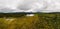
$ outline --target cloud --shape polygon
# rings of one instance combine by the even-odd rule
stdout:
[[[52,12],[60,12],[60,3],[58,2],[49,0],[50,2],[43,0],[28,0],[30,1],[26,0],[7,0],[9,1],[5,0],[0,0],[0,12],[8,13],[9,12],[47,12],[45,13]]]

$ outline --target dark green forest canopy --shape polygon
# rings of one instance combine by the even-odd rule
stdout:
[[[16,17],[23,16],[27,14],[40,14],[38,15],[45,14],[43,15],[48,14],[60,14],[58,13],[38,13],[40,12],[34,13],[30,12],[30,13],[21,12],[17,12],[15,13],[0,13],[0,17]]]

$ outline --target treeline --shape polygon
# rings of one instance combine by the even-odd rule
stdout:
[[[0,13],[0,18],[3,17],[21,17],[26,15],[27,14],[38,14],[36,13],[28,12],[30,13],[25,12],[27,13],[23,12],[17,12],[15,13]]]
[[[27,14],[24,13],[20,14],[21,13],[0,13],[0,18],[3,17],[21,17]]]

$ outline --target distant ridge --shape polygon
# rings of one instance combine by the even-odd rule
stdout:
[[[29,12],[18,12],[14,13],[0,13],[0,18],[3,17],[19,17],[23,16],[27,14],[60,14],[60,12],[56,12],[48,13],[36,12],[37,13]]]
[[[0,14],[19,14],[17,13],[22,14],[32,14],[41,13],[45,13],[43,12],[19,12],[7,13],[0,12]],[[52,13],[60,13],[60,12],[49,12]]]

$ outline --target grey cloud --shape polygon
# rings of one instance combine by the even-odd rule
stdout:
[[[5,13],[12,12],[47,12],[45,13],[52,12],[60,12],[60,2],[53,1],[49,0],[10,0],[6,1],[8,0],[3,1],[5,0],[0,0],[0,12],[5,12],[3,13],[7,12]]]

